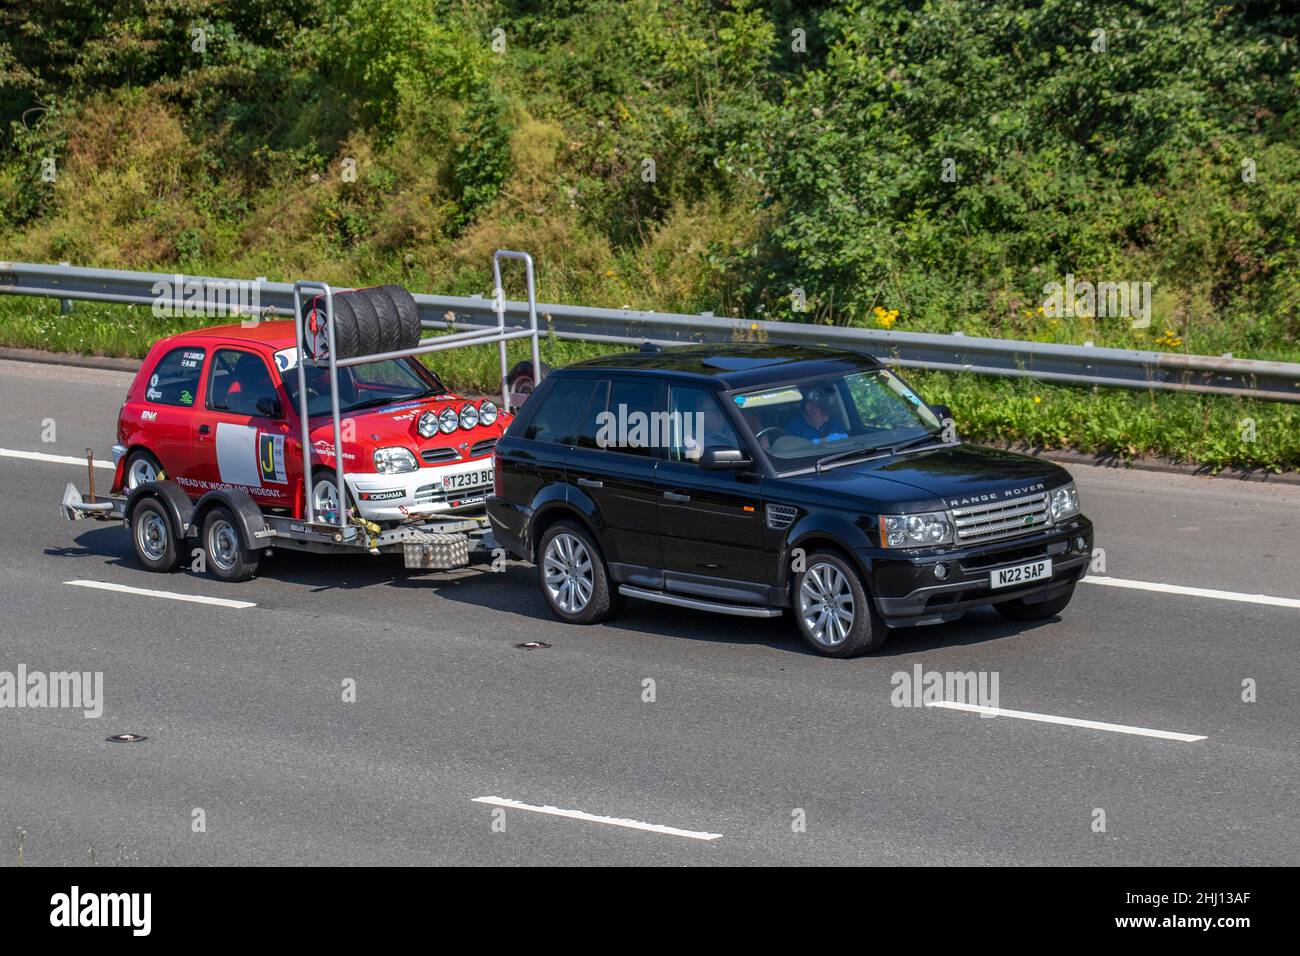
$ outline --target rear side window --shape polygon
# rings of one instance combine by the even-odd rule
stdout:
[[[523,437],[529,440],[557,444],[571,445],[575,443],[578,420],[589,403],[596,383],[592,379],[566,378],[556,381],[542,398],[543,404],[525,430]]]
[[[610,384],[608,402],[600,421],[595,440],[596,446],[612,451],[641,456],[653,456],[656,448],[663,444],[663,425],[666,418],[656,406],[659,396],[659,383],[656,379],[637,378],[613,379]],[[592,409],[593,418],[601,410]]]
[[[145,392],[145,399],[151,403],[190,407],[194,405],[198,390],[198,386],[205,355],[204,348],[182,347],[170,351],[156,364]]]

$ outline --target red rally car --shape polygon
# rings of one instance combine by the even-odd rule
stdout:
[[[271,321],[248,327],[232,325],[185,332],[156,342],[132,384],[118,418],[114,493],[125,492],[160,477],[172,478],[192,499],[218,488],[245,490],[262,508],[301,517],[305,514],[295,329],[292,321]],[[413,357],[372,362],[338,369],[345,480],[351,504],[362,518],[383,523],[481,508],[493,484],[493,451],[511,417],[489,400],[471,401],[448,391],[435,374]],[[319,520],[336,521],[340,501],[336,483],[328,369],[305,366],[316,515]]]

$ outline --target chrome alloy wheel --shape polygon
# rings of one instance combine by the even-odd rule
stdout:
[[[837,647],[845,641],[853,625],[855,612],[853,594],[847,577],[831,563],[819,562],[808,568],[801,583],[799,594],[799,615],[805,631],[812,640],[825,647]]]
[[[546,549],[543,561],[545,586],[552,601],[562,612],[570,614],[581,612],[590,601],[594,588],[594,576],[592,558],[581,539],[565,531],[551,539]]]

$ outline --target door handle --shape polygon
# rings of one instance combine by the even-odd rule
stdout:
[[[578,478],[577,483],[582,486],[592,488],[603,488],[603,481],[594,479],[582,478]]]
[[[675,502],[689,502],[691,499],[690,495],[682,494],[674,492],[664,492],[663,495],[664,499]]]
[[[202,435],[206,435],[210,433],[210,429],[209,425],[205,424],[201,424],[198,428],[198,433]]]

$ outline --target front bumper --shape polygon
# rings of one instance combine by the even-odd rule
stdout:
[[[1031,604],[1051,599],[1071,589],[1086,572],[1090,563],[1093,543],[1092,523],[1081,515],[1034,534],[968,547],[898,551],[882,549],[861,549],[857,555],[867,570],[868,585],[882,619],[890,626],[914,626],[955,620],[972,607],[1022,598]],[[1052,559],[1052,577],[1020,586],[991,588],[990,575],[994,569],[1033,561],[1040,558]],[[943,563],[949,572],[942,580],[935,575],[935,565]]]
[[[440,514],[481,510],[492,491],[493,458],[489,457],[442,467],[423,467],[411,472],[396,474],[362,473],[345,473],[345,480],[352,498],[363,518],[373,521],[402,521],[411,516]],[[460,475],[485,475],[487,480],[468,487],[445,488],[443,480]]]

